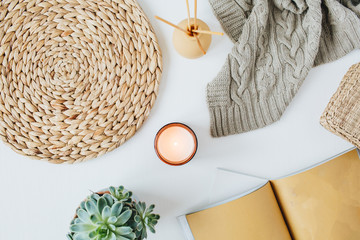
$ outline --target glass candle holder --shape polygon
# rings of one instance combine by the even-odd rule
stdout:
[[[184,124],[175,122],[166,125],[160,129],[156,135],[155,139],[154,144],[155,151],[160,160],[161,160],[167,164],[174,166],[178,166],[183,165],[190,161],[195,155],[197,150],[198,144],[197,138],[195,133],[191,128]]]

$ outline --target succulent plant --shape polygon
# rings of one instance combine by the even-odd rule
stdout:
[[[110,187],[108,193],[101,194],[95,193],[91,195],[81,203],[79,209],[78,207],[76,217],[71,221],[70,232],[67,236],[69,240],[141,240],[147,238],[147,232],[148,228],[152,233],[156,233],[154,228],[160,217],[159,215],[153,213],[154,205],[150,205],[147,209],[145,202],[137,202],[132,199],[132,192],[128,191],[125,191],[123,186],[117,187],[119,188]]]
[[[110,188],[109,186],[109,191],[111,195],[112,196],[117,199],[117,201],[123,202],[127,202],[128,203],[132,201],[132,192],[130,191],[125,191],[123,186],[121,186],[117,188],[111,186]]]
[[[142,239],[147,238],[147,229],[149,229],[152,233],[156,233],[154,228],[158,221],[160,217],[159,215],[152,213],[155,206],[156,205],[150,205],[149,208],[146,208],[146,204],[144,202],[140,202],[135,204],[137,215],[133,217],[134,221],[134,222],[132,226],[134,226],[136,237],[138,239]]]

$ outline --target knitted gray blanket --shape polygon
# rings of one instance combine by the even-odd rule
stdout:
[[[228,56],[224,65],[218,75],[207,87],[207,100],[210,112],[211,126],[211,135],[216,137],[245,132],[266,126],[280,119],[281,116],[313,66],[333,61],[360,47],[360,0],[209,0],[212,7],[224,30],[234,42],[234,46]]]

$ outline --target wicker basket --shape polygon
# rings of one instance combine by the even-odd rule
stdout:
[[[360,63],[359,63],[352,66],[346,74],[341,82],[339,87],[336,92],[332,97],[320,119],[320,124],[330,131],[339,136],[347,140],[360,149]]]

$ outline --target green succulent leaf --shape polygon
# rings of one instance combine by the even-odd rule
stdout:
[[[117,226],[121,226],[125,224],[130,218],[132,214],[132,211],[131,210],[127,210],[121,214],[118,218],[116,223],[114,224]]]
[[[94,202],[90,200],[86,201],[85,205],[86,209],[89,214],[99,214],[98,208],[97,207],[95,203],[94,205]]]
[[[88,198],[87,201],[92,201],[90,202],[94,203],[95,207],[97,204],[97,202],[100,197],[101,196],[96,195],[98,194],[93,194],[92,197]]]
[[[112,206],[111,211],[111,215],[114,216],[119,216],[123,208],[123,203],[119,202],[117,202],[113,205]]]
[[[86,209],[85,206],[85,201],[84,201],[80,203],[80,208],[82,209]]]
[[[138,224],[136,228],[139,232],[140,231],[143,229],[143,225],[142,224]]]
[[[117,240],[132,240],[136,239],[136,235],[133,233],[129,233],[131,234],[123,235],[117,235]]]
[[[112,196],[115,196],[116,195],[116,191],[115,187],[111,186],[110,188],[109,186],[109,191]]]
[[[155,229],[150,225],[148,225],[149,230],[153,233],[155,233]]]
[[[76,218],[73,222],[73,224],[77,224],[83,222],[78,218]]]
[[[150,213],[154,210],[155,206],[153,203],[152,205],[150,205],[146,211],[146,214]]]
[[[74,236],[74,240],[88,240],[88,236],[84,234],[75,234]]]
[[[126,235],[124,236],[130,239],[136,239],[136,234],[135,233],[131,233]]]
[[[95,224],[101,220],[102,219],[98,219],[100,218],[96,215],[94,214],[90,216],[90,218],[91,222]]]
[[[114,203],[114,199],[111,195],[106,193],[105,195],[104,193],[103,197],[106,199],[107,203],[108,206],[112,206]]]
[[[130,238],[122,236],[117,236],[117,240],[132,240],[135,238]]]
[[[83,209],[78,209],[77,214],[78,218],[83,222],[91,223],[90,216],[88,212]]]
[[[97,202],[97,206],[99,214],[100,213],[102,213],[104,208],[107,206],[107,202],[105,198],[104,197],[100,197]]]
[[[99,234],[95,231],[89,233],[89,237],[90,239],[94,239],[97,238],[97,234]]]
[[[116,216],[113,216],[109,217],[110,218],[106,221],[110,224],[115,224],[117,220],[117,217]]]
[[[97,228],[95,227],[97,226],[95,226],[91,224],[86,224],[78,223],[80,224],[75,224],[70,226],[70,230],[73,232],[89,232]]]
[[[98,195],[98,194],[95,193],[93,194],[88,198],[96,201],[101,197]]]
[[[109,220],[107,219],[110,218],[111,214],[111,210],[109,206],[105,206],[102,211],[102,219],[105,221]]]
[[[135,222],[139,222],[138,223],[141,221],[141,217],[138,215],[137,214],[134,218]]]
[[[108,228],[113,232],[117,231],[116,230],[116,226],[113,224],[108,224]]]
[[[130,227],[120,227],[116,229],[116,233],[120,235],[127,235],[131,233],[132,233],[132,228]]]
[[[110,233],[109,238],[108,236],[107,240],[117,240],[115,233],[111,232],[113,233]]]

